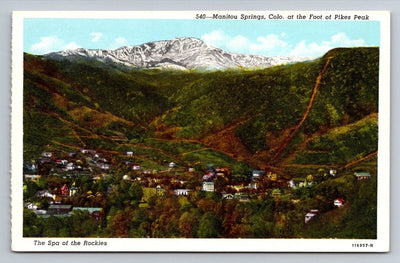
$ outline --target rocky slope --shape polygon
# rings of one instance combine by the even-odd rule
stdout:
[[[188,37],[183,37],[170,40],[151,42],[135,46],[125,46],[115,50],[92,49],[84,49],[66,50],[47,54],[46,57],[58,60],[68,60],[73,61],[77,59],[86,59],[104,62],[111,62],[130,67],[139,68],[152,68],[181,69],[212,69],[247,68],[265,68],[275,65],[307,60],[312,59],[308,57],[267,57],[259,55],[251,55],[235,53],[230,53],[207,44],[199,39]]]

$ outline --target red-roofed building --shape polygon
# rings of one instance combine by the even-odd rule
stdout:
[[[334,200],[334,206],[341,207],[343,207],[345,203],[345,200],[341,198],[338,198]]]
[[[61,188],[61,195],[66,196],[70,195],[69,194],[69,189],[67,185],[65,183]]]

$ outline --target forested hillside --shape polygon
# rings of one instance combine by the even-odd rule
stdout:
[[[278,66],[257,70],[242,69],[217,71],[144,69],[129,70],[111,64],[89,61],[58,61],[43,57],[24,54],[24,162],[29,163],[43,152],[50,152],[58,156],[84,148],[93,149],[108,157],[111,164],[126,161],[125,153],[132,150],[134,157],[133,162],[148,170],[160,171],[172,161],[180,167],[194,167],[199,173],[199,178],[189,178],[194,190],[201,184],[201,173],[211,167],[231,167],[231,177],[218,183],[221,191],[229,184],[247,183],[249,171],[256,169],[276,174],[278,180],[263,185],[266,195],[250,202],[237,204],[220,203],[220,196],[207,196],[197,195],[187,201],[169,201],[178,221],[197,221],[195,234],[184,234],[178,223],[169,235],[147,230],[143,236],[246,237],[260,236],[275,237],[374,237],[375,230],[362,235],[362,227],[375,227],[376,195],[357,201],[369,191],[376,189],[376,154],[378,147],[378,90],[379,48],[338,48],[330,51],[322,57],[313,61]],[[124,235],[141,236],[138,226],[155,219],[158,215],[154,211],[139,215],[137,209],[121,211],[127,203],[108,200],[104,208],[113,216],[115,225],[117,216],[145,217],[131,222]],[[322,211],[331,211],[332,200],[347,193],[350,206],[329,216],[320,217],[314,226],[303,227],[303,213],[314,206],[323,207]],[[286,190],[289,179],[311,175],[319,184],[292,192]],[[368,171],[375,179],[364,186],[349,179],[355,171]],[[373,217],[355,227],[357,233],[350,232],[359,214]],[[121,177],[126,172],[122,166],[115,165],[110,173]],[[149,205],[160,212],[168,214],[162,207],[164,203],[158,201]],[[229,211],[242,219],[229,225]],[[325,175],[334,169],[343,177],[333,178]],[[281,201],[271,195],[273,189],[280,189]],[[118,235],[107,224],[104,235]],[[215,224],[215,233],[207,233],[207,224]],[[304,200],[300,205],[291,203],[292,198]],[[368,212],[360,211],[362,204],[369,208]],[[325,221],[329,223],[326,229],[320,230]],[[337,223],[343,227],[339,230],[333,226]],[[199,202],[206,200],[203,208]],[[45,174],[51,176],[51,168]]]

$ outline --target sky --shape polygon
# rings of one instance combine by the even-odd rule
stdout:
[[[219,20],[163,19],[116,19],[24,18],[24,52],[39,55],[69,49],[81,48],[94,49],[114,49],[129,45],[138,45],[152,41],[172,39],[178,37],[195,37],[201,39],[207,43],[230,52],[271,56],[311,56],[316,57],[321,56],[329,50],[336,47],[379,46],[380,42],[380,23],[376,21],[336,21],[284,20]]]

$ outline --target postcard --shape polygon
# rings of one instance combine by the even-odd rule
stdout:
[[[258,11],[58,12],[19,11],[13,13],[12,46],[12,103],[11,160],[12,250],[43,252],[59,251],[208,252],[389,252],[390,215],[390,13],[386,11]]]

